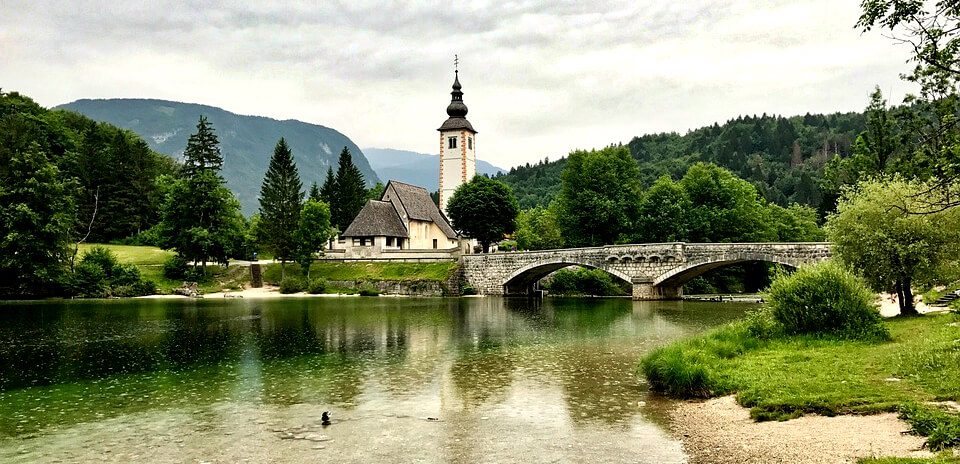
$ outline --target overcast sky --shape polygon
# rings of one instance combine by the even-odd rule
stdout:
[[[745,114],[792,114],[862,110],[876,84],[896,103],[909,88],[898,79],[909,51],[874,32],[862,36],[855,28],[860,0],[726,1],[722,0],[529,2],[440,2],[393,6],[361,1],[325,2],[236,2],[62,1],[0,1],[0,88],[23,92],[48,107],[82,98],[156,98],[207,104],[238,113],[301,120],[336,128],[362,147],[382,147],[436,153],[439,143],[436,129],[445,120],[455,54],[461,55],[460,75],[471,122],[478,131],[478,157],[504,167],[564,155],[574,148],[597,148],[651,132],[687,130]]]

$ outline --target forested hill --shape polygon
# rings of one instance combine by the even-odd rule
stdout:
[[[439,155],[424,154],[410,151],[382,148],[364,148],[364,153],[370,164],[384,182],[388,180],[395,180],[421,186],[432,192],[438,190]],[[478,174],[495,175],[504,171],[504,170],[485,161],[477,159],[476,170]]]
[[[380,180],[356,144],[343,134],[331,128],[295,120],[281,121],[264,117],[238,115],[212,106],[151,99],[111,99],[95,100],[83,99],[57,107],[74,111],[96,120],[105,122],[134,131],[145,139],[153,150],[179,158],[186,146],[189,135],[195,132],[199,116],[204,115],[211,122],[219,139],[224,160],[222,174],[242,205],[243,211],[248,216],[258,210],[257,197],[270,157],[279,138],[284,137],[293,152],[303,184],[308,188],[313,181],[322,184],[329,166],[336,171],[339,152],[346,146],[353,155],[353,162],[359,167],[369,187]]]
[[[866,118],[863,113],[837,113],[828,115],[812,114],[791,117],[771,116],[746,116],[693,130],[683,135],[676,133],[663,133],[634,137],[628,144],[631,154],[640,163],[641,181],[647,188],[660,176],[667,174],[678,180],[689,166],[698,161],[711,162],[729,169],[740,177],[753,183],[767,200],[782,205],[793,203],[805,204],[822,210],[833,206],[829,191],[825,197],[821,182],[827,162],[836,154],[848,156],[859,133],[864,130]],[[548,204],[560,189],[560,177],[566,157],[552,162],[547,160],[514,168],[498,177],[512,186],[523,208]]]

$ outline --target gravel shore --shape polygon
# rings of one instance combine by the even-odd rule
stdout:
[[[928,457],[932,454],[921,448],[925,439],[904,433],[911,427],[891,413],[863,416],[844,416],[828,417],[812,415],[783,422],[755,422],[749,416],[749,410],[737,404],[733,395],[700,402],[682,402],[671,414],[672,431],[683,443],[691,463],[850,463],[864,457]]]

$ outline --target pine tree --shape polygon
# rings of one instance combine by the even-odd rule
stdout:
[[[325,180],[320,190],[320,199],[329,205],[331,213],[331,218],[336,218],[337,217],[337,206],[334,201],[336,194],[336,180],[331,165],[328,170]],[[336,228],[336,220],[333,219],[333,224]]]
[[[339,167],[336,175],[334,197],[332,203],[337,214],[333,217],[333,221],[338,230],[343,231],[354,219],[366,202],[367,192],[363,176],[359,169],[353,164],[351,154],[347,147],[344,147],[339,158]]]
[[[187,175],[192,176],[197,170],[213,170],[218,171],[222,168],[223,162],[223,158],[221,154],[218,139],[212,127],[204,116],[201,116],[197,125],[197,132],[189,137],[187,146],[184,152],[184,169]]]
[[[320,190],[315,180],[311,185],[308,197],[311,200],[317,201],[321,201],[321,195]]]
[[[260,221],[261,243],[274,254],[275,258],[280,260],[283,270],[286,260],[295,259],[296,252],[295,233],[298,226],[303,199],[302,184],[290,148],[282,137],[277,143],[262,184],[260,194]],[[282,276],[286,273],[282,270]]]

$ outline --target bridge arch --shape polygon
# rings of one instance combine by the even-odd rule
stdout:
[[[686,262],[656,278],[653,282],[653,286],[670,288],[679,287],[690,280],[709,271],[740,263],[757,261],[768,262],[794,268],[806,263],[807,261],[799,259],[786,257],[775,253],[725,253]]]
[[[534,284],[551,273],[564,268],[572,266],[579,266],[594,269],[600,269],[625,282],[631,283],[631,277],[618,270],[590,263],[573,260],[568,260],[560,258],[554,258],[540,261],[523,266],[510,274],[501,284],[505,294],[510,294],[527,293],[532,289]]]

